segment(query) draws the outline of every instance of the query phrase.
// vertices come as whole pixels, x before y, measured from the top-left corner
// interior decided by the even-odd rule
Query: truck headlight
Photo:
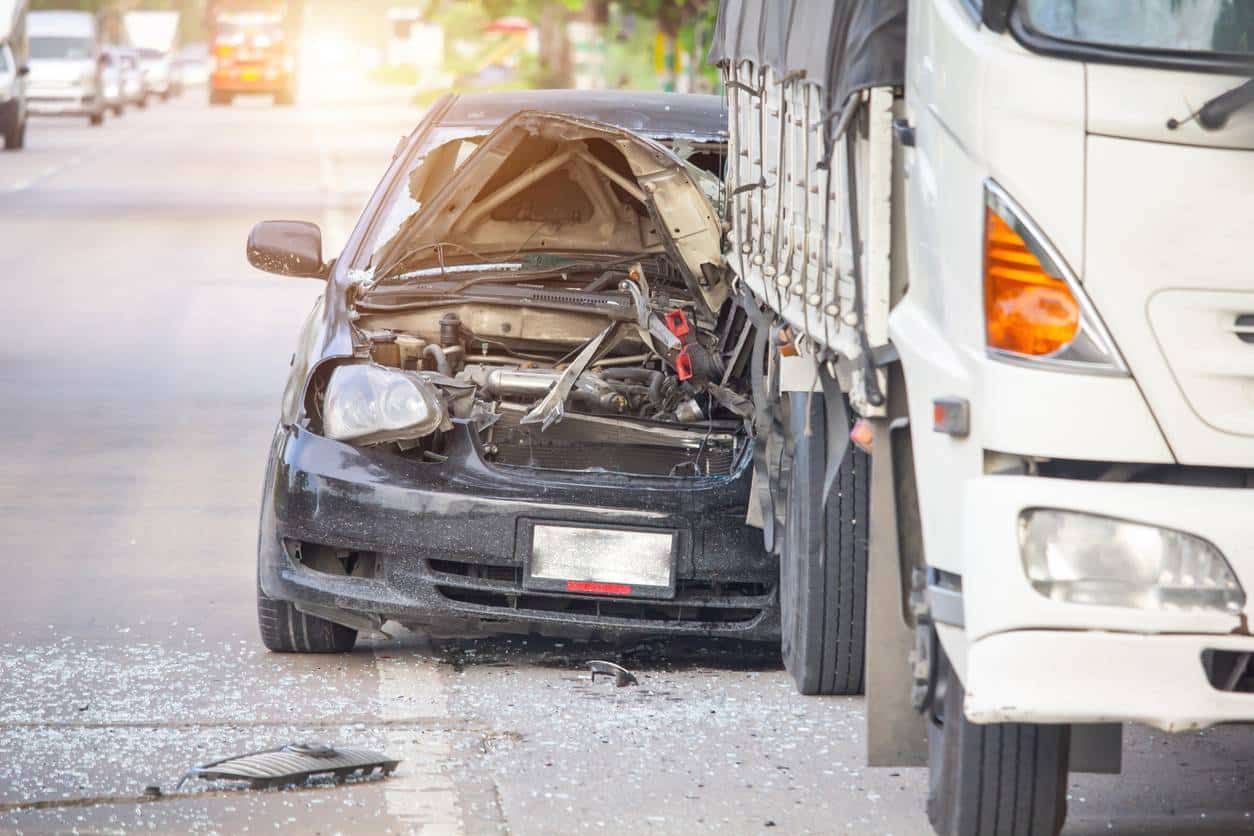
[[[330,439],[365,444],[418,438],[431,434],[445,422],[447,417],[442,401],[436,389],[419,375],[371,364],[340,365],[333,371],[325,391],[323,414],[323,432]]]
[[[1217,610],[1235,613],[1243,608],[1246,596],[1220,550],[1206,540],[1184,532],[1087,513],[1039,508],[1022,511],[1019,521],[1019,539],[1024,569],[1035,590],[1051,599],[1073,603],[1165,610]]]

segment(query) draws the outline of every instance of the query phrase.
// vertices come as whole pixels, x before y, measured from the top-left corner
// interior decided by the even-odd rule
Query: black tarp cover
[[[710,60],[715,63],[750,61],[757,67],[771,67],[780,78],[794,74],[823,89],[829,109],[838,109],[852,92],[867,87],[904,84],[907,0],[721,0]]]

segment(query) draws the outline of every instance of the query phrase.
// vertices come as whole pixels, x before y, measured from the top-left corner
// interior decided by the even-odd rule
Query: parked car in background
[[[185,89],[189,87],[203,87],[208,84],[210,76],[210,63],[208,47],[205,43],[194,43],[182,47],[176,54],[175,63],[180,89]]]
[[[172,61],[168,54],[159,50],[150,48],[136,48],[136,52],[147,92],[151,95],[159,96],[163,101],[169,99],[172,94]]]
[[[87,116],[91,125],[103,124],[106,106],[103,91],[100,45],[95,16],[86,11],[36,11],[29,13],[28,26],[30,49],[30,71],[26,90],[29,113],[40,115],[70,115]]]
[[[27,121],[26,80],[29,70],[28,63],[28,45],[26,31],[26,0],[0,0],[0,138],[6,150],[16,150],[23,147]]]
[[[128,101],[124,86],[124,77],[126,73],[123,67],[122,55],[116,47],[108,46],[101,49],[101,78],[103,94],[106,106],[116,118],[123,115]]]
[[[122,88],[124,98],[127,104],[140,108],[146,108],[150,92],[139,55],[135,49],[120,47],[116,49],[119,56],[122,73]]]

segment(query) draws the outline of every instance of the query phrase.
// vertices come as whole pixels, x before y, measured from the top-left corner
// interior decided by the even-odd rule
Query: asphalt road
[[[283,217],[319,221],[339,243],[417,112],[394,100],[274,109],[262,100],[212,110],[195,94],[91,129],[81,120],[33,122],[26,152],[0,155],[0,549],[8,573],[0,588],[0,828],[23,831],[413,832],[534,834],[637,831],[660,832],[926,834],[924,771],[864,768],[861,700],[797,698],[773,653],[731,645],[666,644],[621,648],[522,638],[434,641],[410,634],[339,658],[268,655],[257,639],[254,610],[255,526],[264,459],[295,334],[322,285],[252,272],[243,259],[244,238],[254,220]],[[1125,741],[1125,775],[1073,777],[1069,833],[1225,833],[1252,827],[1254,746],[1243,728],[1177,737],[1131,729]],[[195,784],[173,791],[184,769],[216,757],[307,739],[375,746],[406,760],[393,778],[381,782],[283,792],[220,791]],[[620,659],[640,675],[638,689],[589,682],[582,664],[592,658]],[[158,801],[142,798],[149,784],[166,792]]]

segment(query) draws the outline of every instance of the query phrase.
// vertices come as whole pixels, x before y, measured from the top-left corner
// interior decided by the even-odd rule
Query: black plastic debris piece
[[[594,660],[587,663],[591,673],[591,678],[594,683],[598,675],[614,677],[614,683],[616,687],[624,687],[628,685],[639,685],[638,681],[633,673],[619,665],[608,661]]]
[[[193,767],[180,780],[177,789],[190,778],[248,781],[251,788],[256,789],[295,785],[319,776],[332,776],[337,783],[352,777],[366,777],[378,770],[381,776],[387,776],[397,767],[400,761],[369,750],[354,748],[339,748],[317,743],[292,743],[275,749],[265,750],[232,757]]]

